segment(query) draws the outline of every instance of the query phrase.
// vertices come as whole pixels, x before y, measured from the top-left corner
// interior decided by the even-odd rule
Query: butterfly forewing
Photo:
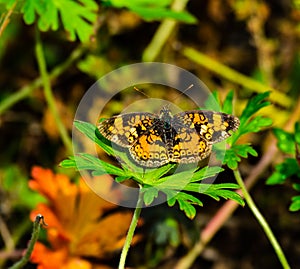
[[[237,130],[240,123],[238,118],[232,115],[220,112],[209,111],[203,110],[202,111],[198,110],[194,110],[190,111],[187,111],[176,114],[173,119],[174,122],[181,122],[188,129],[195,129],[200,136],[211,144],[219,142],[229,137],[231,133]]]
[[[99,123],[98,128],[101,134],[107,139],[111,141],[120,146],[128,147],[135,143],[138,137],[152,127],[156,119],[156,115],[151,113],[141,113],[138,112],[134,113],[130,113],[118,115],[105,120]]]

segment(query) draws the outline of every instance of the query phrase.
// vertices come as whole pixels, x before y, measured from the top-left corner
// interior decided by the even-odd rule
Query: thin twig
[[[2,18],[3,16],[3,20],[1,21],[0,28],[0,37],[1,37],[4,31],[4,30],[7,26],[10,21],[10,17],[13,12],[14,8],[15,9],[17,2],[16,0],[15,2],[7,12],[4,16],[4,12],[1,17]]]
[[[34,248],[35,243],[37,242],[40,231],[41,226],[44,225],[46,226],[47,225],[44,221],[44,217],[42,215],[38,214],[36,217],[35,221],[34,221],[32,234],[26,251],[24,255],[21,260],[16,263],[10,267],[8,268],[11,269],[19,269],[23,267],[29,260],[32,252]]]
[[[7,226],[1,216],[0,217],[0,233],[5,244],[5,249],[8,251],[12,251],[14,248],[14,242],[11,235],[9,230]]]

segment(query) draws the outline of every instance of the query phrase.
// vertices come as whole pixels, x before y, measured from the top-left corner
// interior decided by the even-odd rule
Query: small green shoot
[[[255,149],[249,144],[237,144],[237,142],[241,136],[249,133],[262,131],[260,130],[271,125],[272,124],[272,120],[259,115],[260,116],[254,116],[258,111],[264,107],[270,105],[270,102],[265,100],[269,95],[269,92],[265,92],[257,95],[250,99],[247,104],[240,117],[240,127],[232,136],[228,141],[231,146],[225,153],[224,163],[233,170],[238,168],[238,164],[242,158],[247,158],[249,154],[256,157],[258,155]],[[232,109],[230,105],[232,102],[233,94],[229,93],[224,101],[223,110],[226,113],[231,113]]]

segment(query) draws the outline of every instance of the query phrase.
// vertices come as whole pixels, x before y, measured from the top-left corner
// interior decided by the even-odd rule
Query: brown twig
[[[1,37],[4,31],[4,30],[7,26],[10,21],[10,17],[13,12],[13,11],[16,6],[17,2],[17,0],[7,12],[6,15],[4,12],[1,17],[4,17],[2,22],[0,26],[0,37]]]

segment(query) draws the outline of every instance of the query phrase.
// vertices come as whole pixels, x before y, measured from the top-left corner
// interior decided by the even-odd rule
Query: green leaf
[[[115,176],[115,180],[117,183],[121,183],[129,179],[128,176],[117,176],[116,178]]]
[[[184,11],[174,11],[169,9],[163,8],[153,8],[134,6],[130,6],[129,9],[133,12],[137,14],[145,20],[148,21],[158,20],[169,19],[174,19],[185,23],[192,24],[196,23],[197,21],[196,17],[195,17],[189,13]]]
[[[267,179],[266,184],[269,185],[281,184],[285,182],[286,178],[287,178],[286,175],[282,174],[279,172],[275,172]]]
[[[74,168],[77,170],[92,170],[94,175],[99,175],[108,174],[120,176],[125,176],[125,174],[123,170],[115,166],[105,162],[96,157],[93,156],[89,154],[83,153],[78,154],[72,157],[69,157],[69,160],[66,160],[62,161],[60,165],[65,168]]]
[[[106,5],[109,5],[113,6],[117,8],[120,8],[132,6],[142,6],[147,7],[145,6],[152,7],[165,7],[170,5],[173,1],[171,0],[163,0],[159,1],[147,0],[133,0],[129,1],[123,0],[105,0],[102,2]]]
[[[293,184],[293,188],[296,190],[300,192],[300,184]]]
[[[253,132],[257,132],[261,131],[262,128],[270,126],[272,123],[273,122],[272,119],[263,117],[263,116],[258,115],[260,116],[257,116],[248,121],[246,125],[242,125],[238,132],[239,136],[240,136],[247,133]]]
[[[241,118],[240,116],[241,125],[247,122],[249,118],[259,110],[262,108],[272,104],[268,101],[263,100],[266,99],[270,94],[270,92],[265,92],[263,93],[258,94],[249,100],[245,108],[242,113]]]
[[[277,145],[280,150],[285,153],[294,154],[295,154],[295,145],[294,136],[291,134],[283,130],[278,128],[274,128],[273,131],[273,132],[276,137],[278,141]]]
[[[156,244],[166,244],[170,245],[174,247],[179,246],[180,242],[181,242],[180,237],[180,229],[179,224],[177,220],[171,218],[167,218],[160,222],[158,224],[155,228],[155,232],[154,236]]]
[[[178,203],[179,203],[180,210],[184,211],[185,215],[189,218],[192,219],[194,218],[196,214],[196,210],[194,206],[190,204],[190,203],[180,199],[178,199]]]
[[[203,206],[203,203],[199,199],[192,195],[185,192],[193,192],[207,195],[216,200],[220,200],[220,198],[231,199],[237,202],[243,206],[244,202],[240,195],[235,192],[227,189],[238,189],[239,185],[231,183],[215,184],[207,184],[193,183],[189,183],[184,189],[184,191],[178,192],[173,189],[161,189],[167,196],[168,205],[173,207],[175,203],[178,202],[180,206],[180,209],[184,211],[189,218],[193,218],[196,211],[193,205]]]
[[[241,160],[241,158],[239,157],[247,158],[249,154],[256,157],[259,154],[248,144],[242,144],[240,145],[234,144],[231,148],[226,151],[224,159],[224,164],[226,164],[229,168],[233,170],[237,168],[238,164]]]
[[[294,212],[300,210],[300,195],[298,196],[296,196],[292,197],[292,202],[289,208],[289,210]]]
[[[114,155],[114,151],[111,146],[110,144],[107,144],[109,141],[102,137],[96,126],[90,123],[76,120],[75,122],[74,120],[74,125],[75,127],[92,141],[93,141],[101,147],[106,153],[110,155]]]
[[[30,24],[34,23],[37,19],[38,26],[41,31],[56,30],[60,27],[59,19],[60,17],[65,30],[69,32],[70,38],[73,42],[77,37],[83,42],[88,41],[90,36],[93,34],[93,24],[96,20],[96,12],[98,8],[97,4],[92,0],[82,0],[78,1],[66,0],[62,0],[58,1],[54,0],[42,0],[38,1],[34,0],[25,0],[21,9],[25,23]]]
[[[223,184],[213,184],[208,188],[205,190],[204,194],[208,195],[219,202],[220,198],[221,197],[225,199],[229,199],[233,200],[237,202],[241,205],[244,206],[244,201],[241,196],[237,193],[233,191],[224,189],[226,188],[226,184],[225,183]],[[232,188],[238,188],[240,187],[236,184],[233,184]]]
[[[62,161],[59,165],[60,166],[64,168],[73,168],[77,169],[77,168],[74,156],[69,156],[69,159],[66,159]]]
[[[220,173],[221,172],[225,170],[222,167],[216,166],[211,167],[207,166],[199,170],[194,173],[192,178],[191,178],[190,182],[194,182],[201,181],[208,178],[213,177]]]
[[[147,204],[147,206],[151,204],[152,203],[154,199],[158,197],[158,190],[155,188],[151,187],[147,188],[148,187],[144,188],[140,191],[143,191],[144,195],[143,193],[143,199],[146,206]]]
[[[180,192],[175,195],[175,193],[169,192],[167,192],[167,197],[170,197],[170,194],[174,196],[168,200],[168,204],[169,206],[173,206],[177,200],[180,210],[184,211],[187,217],[191,219],[193,219],[194,218],[196,214],[196,210],[194,206],[192,205],[196,205],[201,206],[203,205],[201,201],[195,197],[189,194],[182,192]]]
[[[128,1],[116,0],[104,1],[105,5],[110,5],[119,8],[126,8],[137,14],[144,19],[150,21],[154,20],[173,19],[187,23],[196,23],[197,21],[196,17],[185,11],[175,11],[169,8],[172,1],[168,0],[161,1],[145,0],[134,0]]]
[[[163,177],[158,180],[153,182],[153,186],[155,186],[160,189],[166,189],[181,190],[189,183],[193,176],[194,170],[187,170],[180,172],[176,173]]]
[[[285,180],[286,179],[294,175],[300,177],[300,168],[295,158],[287,158],[281,163],[276,165],[275,168],[275,172],[267,179],[266,184],[270,185],[279,184],[283,183]]]

